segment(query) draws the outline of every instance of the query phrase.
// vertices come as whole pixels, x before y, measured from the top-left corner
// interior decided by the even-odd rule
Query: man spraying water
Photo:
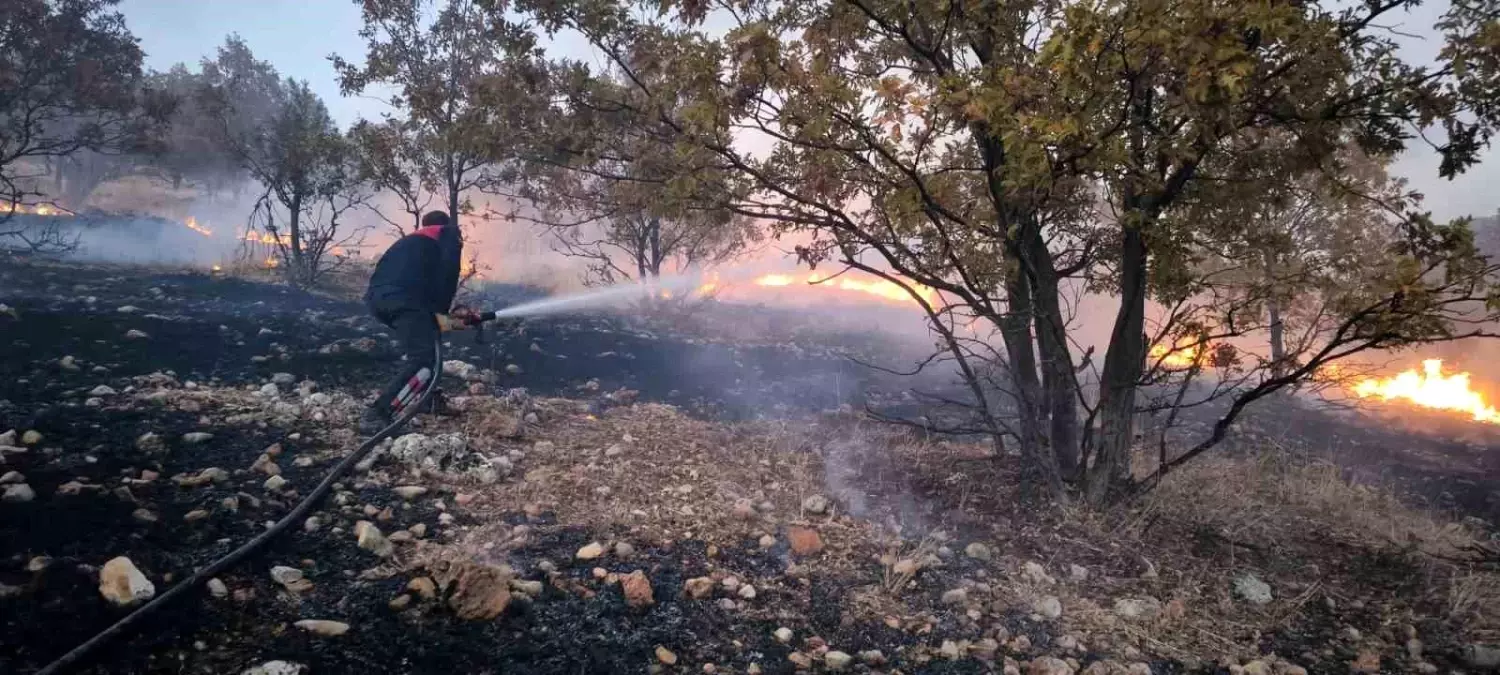
[[[393,243],[380,258],[371,277],[364,298],[367,307],[375,318],[394,331],[405,358],[396,373],[360,420],[359,429],[362,434],[374,434],[389,424],[394,414],[419,397],[438,375],[432,369],[433,350],[441,332],[460,329],[471,323],[469,311],[450,307],[458,288],[463,247],[458,229],[444,211],[432,211],[424,215],[419,229]],[[434,410],[441,408],[441,401],[435,391],[432,401]]]

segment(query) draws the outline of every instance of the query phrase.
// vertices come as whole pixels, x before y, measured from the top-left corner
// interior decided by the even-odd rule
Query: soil
[[[1390,672],[1415,672],[1396,634],[1405,623],[1416,624],[1440,668],[1458,668],[1463,644],[1496,637],[1490,624],[1433,607],[1434,569],[1406,555],[1299,533],[1270,549],[1247,548],[1208,525],[1139,513],[1106,524],[1021,500],[1015,475],[978,445],[928,439],[838,411],[841,407],[900,399],[898,383],[855,365],[843,348],[809,342],[739,342],[678,334],[618,319],[565,317],[497,325],[478,344],[473,333],[450,335],[444,355],[482,370],[469,381],[445,381],[459,415],[418,419],[414,434],[462,434],[481,461],[506,468],[497,482],[382,457],[371,469],[348,475],[316,513],[320,527],[295,530],[222,577],[229,597],[200,593],[171,607],[91,658],[82,673],[237,673],[274,658],[304,665],[310,673],[446,673],[795,672],[804,655],[822,672],[822,652],[880,650],[888,664],[854,663],[849,672],[996,673],[1048,654],[1103,673],[1137,663],[1154,673],[1227,672],[1219,657],[1246,661],[1272,652],[1317,672],[1344,673],[1361,648],[1378,648]],[[355,442],[351,420],[392,368],[393,351],[382,328],[349,299],[301,292],[274,283],[189,270],[94,266],[13,259],[0,266],[0,350],[0,432],[36,430],[42,440],[4,454],[0,471],[18,471],[37,497],[0,508],[0,672],[31,673],[126,614],[99,597],[98,570],[110,558],[127,555],[161,591],[244,541],[287,512]],[[542,585],[535,599],[518,593],[495,620],[461,620],[444,601],[415,598],[400,611],[388,605],[443,551]],[[1187,614],[1141,625],[1118,621],[1108,609],[1116,597],[1146,595],[1185,602]],[[1249,609],[1227,597],[1225,575],[1255,568],[1277,586],[1278,605]],[[363,519],[411,539],[385,559],[355,545],[354,524]],[[627,605],[617,579],[639,569],[649,577],[656,602],[647,608]],[[301,569],[314,586],[301,594],[284,589],[269,576],[276,564]],[[322,638],[292,625],[302,619],[336,619],[352,626],[345,635]],[[823,550],[802,555],[789,549],[792,528],[817,531]],[[686,580],[707,576],[718,586],[707,599],[684,595]],[[1379,645],[1336,643],[1351,624],[1380,639]],[[228,478],[186,488],[176,483],[214,466]],[[1061,597],[1060,620],[1033,614],[1036,599]],[[488,303],[512,302],[528,290],[490,288]],[[268,489],[264,455],[274,461],[286,488]],[[731,576],[758,589],[750,600],[725,589]],[[833,504],[825,514],[807,510],[805,499],[821,493]],[[611,551],[593,561],[574,554],[593,541]],[[1039,563],[1058,581],[1036,581],[1023,569]],[[292,373],[294,382],[261,394],[276,373]],[[407,500],[391,488],[419,484],[429,492]],[[904,560],[921,562],[909,578],[894,572]],[[676,654],[675,665],[660,662],[658,647]],[[783,626],[796,636],[787,644],[773,636]],[[1088,579],[1069,579],[1074,564],[1088,570]],[[1081,636],[1082,648],[1065,649],[1064,637]]]

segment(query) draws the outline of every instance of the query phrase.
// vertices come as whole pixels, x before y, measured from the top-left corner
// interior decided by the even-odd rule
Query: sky
[[[374,96],[348,98],[341,96],[328,55],[336,53],[355,63],[363,61],[364,44],[357,33],[361,26],[359,3],[349,0],[123,0],[119,7],[146,54],[147,67],[163,71],[176,63],[196,64],[204,55],[212,55],[230,33],[238,33],[258,57],[273,64],[283,75],[305,80],[326,102],[331,113],[342,126],[361,118],[378,119],[390,106]],[[1394,171],[1408,178],[1412,187],[1427,196],[1425,205],[1439,220],[1467,215],[1489,216],[1500,207],[1500,149],[1488,150],[1485,162],[1452,182],[1438,178],[1436,154],[1422,147],[1399,158]],[[1415,35],[1431,34],[1430,26],[1449,4],[1438,1],[1425,4],[1393,27]],[[1403,38],[1403,52],[1413,59],[1430,59],[1438,48],[1432,39]]]

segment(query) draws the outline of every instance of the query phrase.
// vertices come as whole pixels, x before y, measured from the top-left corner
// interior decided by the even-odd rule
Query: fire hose
[[[420,397],[402,407],[391,423],[365,441],[330,470],[320,483],[289,512],[263,532],[120,619],[110,626],[41,669],[34,675],[58,675],[79,664],[87,657],[110,641],[122,635],[165,606],[204,586],[209,580],[242,561],[290,528],[292,524],[303,520],[332,489],[333,485],[377,445],[395,433],[422,409],[437,390],[437,386],[427,386],[420,391]],[[495,319],[494,311],[464,315],[460,321],[481,331],[483,322]],[[434,342],[432,379],[434,383],[442,370],[441,339]]]

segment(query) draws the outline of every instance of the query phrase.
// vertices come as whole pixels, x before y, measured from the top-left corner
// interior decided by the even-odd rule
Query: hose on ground
[[[35,673],[35,675],[59,675],[80,664],[91,654],[113,639],[123,635],[150,615],[176,600],[202,589],[207,581],[240,562],[286,531],[294,523],[302,521],[331,490],[333,485],[377,445],[400,429],[426,404],[437,389],[437,382],[442,371],[441,343],[441,339],[435,341],[433,379],[416,402],[404,408],[390,424],[363,443],[334,467],[315,488],[288,513],[266,530],[123,617],[113,624]]]

